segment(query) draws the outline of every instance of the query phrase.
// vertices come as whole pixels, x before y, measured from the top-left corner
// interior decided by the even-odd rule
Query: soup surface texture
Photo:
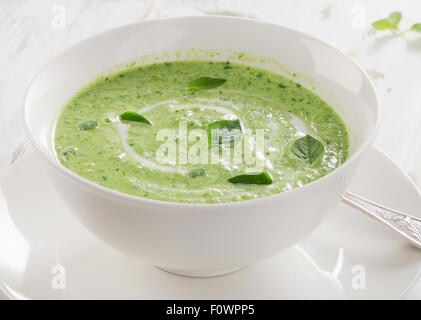
[[[125,193],[145,198],[174,202],[203,203],[233,202],[263,197],[294,189],[322,177],[339,166],[347,159],[349,141],[344,123],[331,107],[312,91],[282,76],[258,68],[227,62],[205,61],[174,61],[131,68],[120,73],[100,78],[81,90],[66,104],[57,121],[54,140],[57,157],[64,166],[79,175],[100,185]],[[236,129],[231,131],[217,131],[221,137],[211,135],[211,128]],[[230,135],[235,139],[228,142]],[[240,179],[231,179],[240,175]]]

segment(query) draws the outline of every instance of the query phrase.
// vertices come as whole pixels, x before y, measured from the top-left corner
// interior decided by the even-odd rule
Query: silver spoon
[[[363,198],[345,190],[342,196],[342,201],[377,219],[391,228],[407,239],[411,244],[421,249],[421,219],[399,212]]]

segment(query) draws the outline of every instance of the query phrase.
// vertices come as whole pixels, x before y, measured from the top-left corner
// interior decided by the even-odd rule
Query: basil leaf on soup
[[[191,90],[196,89],[211,89],[219,86],[223,84],[227,81],[226,79],[218,78],[205,77],[201,77],[199,78],[191,81],[187,83],[187,88]]]
[[[120,120],[138,122],[147,124],[152,125],[152,123],[147,119],[143,116],[135,112],[129,111],[127,111],[120,115]]]
[[[191,178],[195,178],[201,176],[206,176],[208,175],[207,170],[203,168],[198,168],[200,169],[195,169],[189,172],[188,176]]]
[[[95,129],[99,127],[99,122],[95,120],[88,120],[90,121],[86,121],[82,122],[79,126],[79,128],[81,131],[85,131]]]
[[[242,174],[228,179],[228,181],[234,184],[248,184],[263,185],[267,185],[272,184],[272,177],[266,172],[260,172],[262,173],[258,173]]]
[[[305,135],[307,136],[297,139],[292,145],[291,150],[298,158],[303,160],[311,165],[324,151],[324,147],[322,143],[318,140],[309,135]]]
[[[215,145],[219,145],[223,143],[223,138],[226,138],[230,143],[230,147],[233,147],[235,142],[240,139],[242,134],[241,122],[237,119],[235,120],[221,120],[210,123],[207,127],[207,131],[209,146]],[[215,134],[212,136],[212,132]]]

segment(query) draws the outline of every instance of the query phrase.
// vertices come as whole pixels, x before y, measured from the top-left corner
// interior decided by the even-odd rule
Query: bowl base
[[[159,269],[169,273],[181,276],[198,278],[202,278],[215,277],[222,276],[233,273],[240,270],[244,269],[246,266],[235,268],[226,269],[208,270],[183,270],[164,268],[166,267],[154,266]]]

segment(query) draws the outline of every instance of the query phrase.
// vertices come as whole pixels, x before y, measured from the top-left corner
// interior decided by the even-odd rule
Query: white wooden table
[[[382,105],[381,125],[375,145],[385,152],[421,186],[421,34],[401,36],[387,32],[373,32],[370,26],[373,21],[387,16],[393,11],[401,11],[404,16],[401,23],[403,30],[416,22],[421,23],[421,1],[408,0],[253,0],[224,1],[220,0],[161,0],[157,7],[156,15],[164,16],[203,14],[226,14],[247,16],[280,24],[306,32],[331,43],[356,58],[373,78],[378,89]],[[13,161],[32,148],[25,141],[21,119],[21,109],[24,93],[35,73],[57,53],[77,42],[103,30],[141,20],[147,12],[154,0],[0,0],[0,175]],[[421,299],[421,283],[417,283],[409,297]]]

